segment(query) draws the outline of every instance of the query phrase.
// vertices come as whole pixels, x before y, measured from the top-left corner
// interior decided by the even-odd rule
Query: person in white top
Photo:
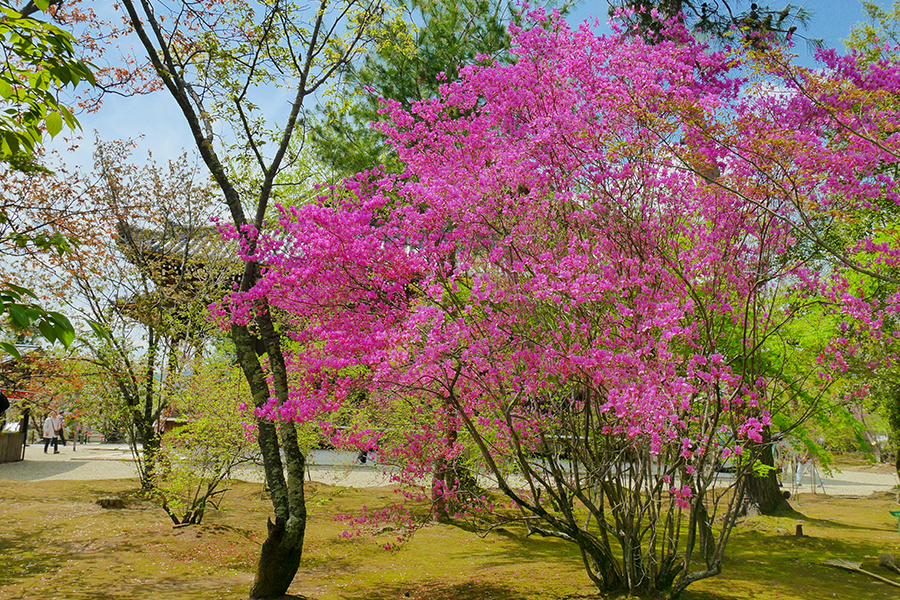
[[[56,419],[56,432],[58,440],[58,444],[62,444],[64,446],[68,445],[64,434],[64,415],[59,413]]]
[[[52,442],[54,449],[54,454],[59,453],[58,446],[57,432],[60,420],[56,411],[55,410],[43,421],[43,437],[45,442],[44,453],[47,453],[49,446]]]

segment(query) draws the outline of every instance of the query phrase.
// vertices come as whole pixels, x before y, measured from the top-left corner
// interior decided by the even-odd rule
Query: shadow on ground
[[[46,527],[36,527],[27,532],[17,531],[15,537],[0,537],[0,557],[3,557],[3,563],[0,567],[0,586],[8,585],[30,576],[38,576],[57,571],[66,558],[41,551],[47,539],[52,539],[52,533]]]
[[[449,584],[433,581],[426,582],[412,582],[395,585],[387,585],[377,589],[371,589],[346,595],[344,600],[485,600],[528,600],[526,596],[505,587],[486,582],[470,582]]]

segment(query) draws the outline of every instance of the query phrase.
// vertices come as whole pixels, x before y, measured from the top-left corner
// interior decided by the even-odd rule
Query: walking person
[[[820,487],[825,494],[825,488],[817,467],[817,461],[815,456],[811,451],[807,451],[806,454],[798,458],[795,468],[794,487],[800,489],[804,475],[808,472],[810,477],[813,494]]]
[[[58,414],[56,418],[57,425],[56,430],[58,440],[58,444],[62,444],[64,446],[68,445],[64,434],[64,418],[63,414]]]
[[[43,422],[43,435],[45,443],[44,448],[44,453],[47,453],[50,444],[53,443],[54,454],[59,453],[58,447],[57,430],[58,420],[57,422],[58,413],[54,410],[50,414]]]

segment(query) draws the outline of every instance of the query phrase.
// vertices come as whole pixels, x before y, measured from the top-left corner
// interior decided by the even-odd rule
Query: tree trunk
[[[451,522],[450,503],[447,493],[451,488],[452,482],[452,469],[444,459],[439,459],[436,463],[432,477],[432,501],[434,509],[434,520],[440,523],[447,523]]]
[[[291,422],[280,424],[283,444],[279,443],[278,429],[272,421],[258,418],[258,444],[262,455],[267,484],[275,516],[269,519],[267,537],[262,546],[256,574],[250,593],[251,600],[277,598],[286,593],[299,567],[305,534],[306,512],[304,493],[305,458],[297,444],[295,428]],[[240,363],[253,395],[255,406],[262,407],[269,401],[270,391],[265,373],[254,349],[256,345],[246,326],[233,325],[232,334]],[[279,340],[266,307],[260,307],[262,313],[257,317],[273,374],[274,392],[279,399],[287,397],[285,366]],[[287,478],[281,456],[282,445],[287,463]]]
[[[306,522],[304,491],[305,456],[300,452],[293,423],[282,423],[276,428],[274,423],[258,419],[260,448],[275,515],[268,528],[268,538],[263,545],[256,580],[250,594],[252,598],[278,597],[286,592],[299,565]],[[180,65],[181,59],[174,50],[179,46],[170,40],[150,1],[123,0],[121,4],[156,73],[180,108],[188,124],[200,155],[221,190],[235,227],[239,231],[249,224],[244,207],[252,198],[243,198],[214,147],[213,120]],[[326,79],[354,58],[356,51],[367,39],[364,34],[382,15],[382,6],[363,7],[354,20],[359,30],[343,42],[342,53],[322,68],[322,77],[311,76],[311,68],[321,60],[321,48],[328,46],[339,20],[331,26],[324,21],[329,7],[327,0],[320,0],[308,37],[300,33],[298,37],[305,49],[300,56],[291,55],[295,79],[291,79],[296,91],[286,123],[272,152],[268,166],[261,164],[264,176],[255,199],[256,215],[252,224],[261,231],[275,182],[292,141],[305,99]],[[245,325],[232,324],[231,331],[241,367],[248,382],[256,407],[265,406],[272,395],[282,405],[288,401],[286,369],[279,336],[275,330],[266,301],[257,302],[255,320],[259,326],[273,385],[271,393],[251,335]],[[239,289],[246,292],[259,280],[259,266],[249,261],[244,268]],[[280,23],[281,9],[278,2],[266,7],[265,22]],[[244,121],[245,132],[254,152],[262,144]],[[279,428],[282,437],[286,470],[280,458]],[[253,253],[255,238],[248,234],[249,254]],[[238,85],[246,89],[255,84],[249,79]],[[263,37],[256,49],[260,51],[269,38]],[[240,112],[243,95],[234,99]],[[257,154],[260,164],[266,161]]]
[[[779,485],[775,465],[773,447],[769,428],[765,427],[762,432],[763,440],[757,458],[764,466],[771,467],[765,477],[758,477],[751,471],[747,475],[747,495],[750,503],[756,505],[762,514],[771,515],[790,507]]]
[[[896,473],[900,478],[900,448],[896,448],[894,456],[895,460],[894,464]]]
[[[143,466],[141,477],[142,490],[148,492],[154,489],[155,485],[154,481],[156,473],[156,456],[161,444],[160,433],[153,429],[152,425],[146,424],[140,429],[143,454]]]
[[[133,456],[138,457],[137,443],[141,444],[141,458],[138,462],[142,491],[151,492],[154,488],[156,452],[160,445],[159,433],[153,426],[153,408],[156,391],[155,380],[155,372],[159,340],[154,327],[149,327],[147,362],[145,366],[143,390],[143,398],[141,394],[141,386],[135,386],[134,393],[134,401],[129,403],[132,407],[132,429],[133,433],[131,441]]]
[[[281,506],[276,508],[276,519],[268,519],[268,535],[261,548],[260,556],[254,581],[249,597],[254,600],[277,598],[287,593],[300,565],[305,534],[306,516],[304,489],[305,456],[299,450],[293,423],[282,425],[283,446],[288,464],[288,475],[287,498],[281,500]],[[279,516],[287,508],[287,519]],[[270,426],[274,433],[274,426],[269,422]]]
[[[251,588],[249,597],[254,600],[271,599],[278,598],[284,595],[292,582],[299,567],[301,552],[297,551],[298,546],[296,535],[284,520],[277,517],[274,523],[270,517],[268,521],[268,536],[262,546],[255,579]],[[302,549],[302,535],[299,536],[299,548]]]
[[[893,388],[885,399],[883,407],[886,408],[888,425],[890,430],[890,437],[894,452],[894,464],[896,472],[900,477],[900,390]]]
[[[436,462],[432,476],[432,498],[435,520],[441,523],[449,523],[457,505],[450,494],[458,493],[459,477],[456,460],[450,461],[440,458]],[[452,449],[458,437],[456,425],[450,417],[456,413],[448,397],[443,403],[444,417],[446,421],[444,428],[444,441],[448,450]]]

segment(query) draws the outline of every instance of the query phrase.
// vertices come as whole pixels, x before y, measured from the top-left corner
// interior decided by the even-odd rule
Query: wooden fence
[[[13,462],[22,460],[23,456],[23,449],[25,437],[25,432],[12,433],[6,432],[0,434],[0,463]]]

